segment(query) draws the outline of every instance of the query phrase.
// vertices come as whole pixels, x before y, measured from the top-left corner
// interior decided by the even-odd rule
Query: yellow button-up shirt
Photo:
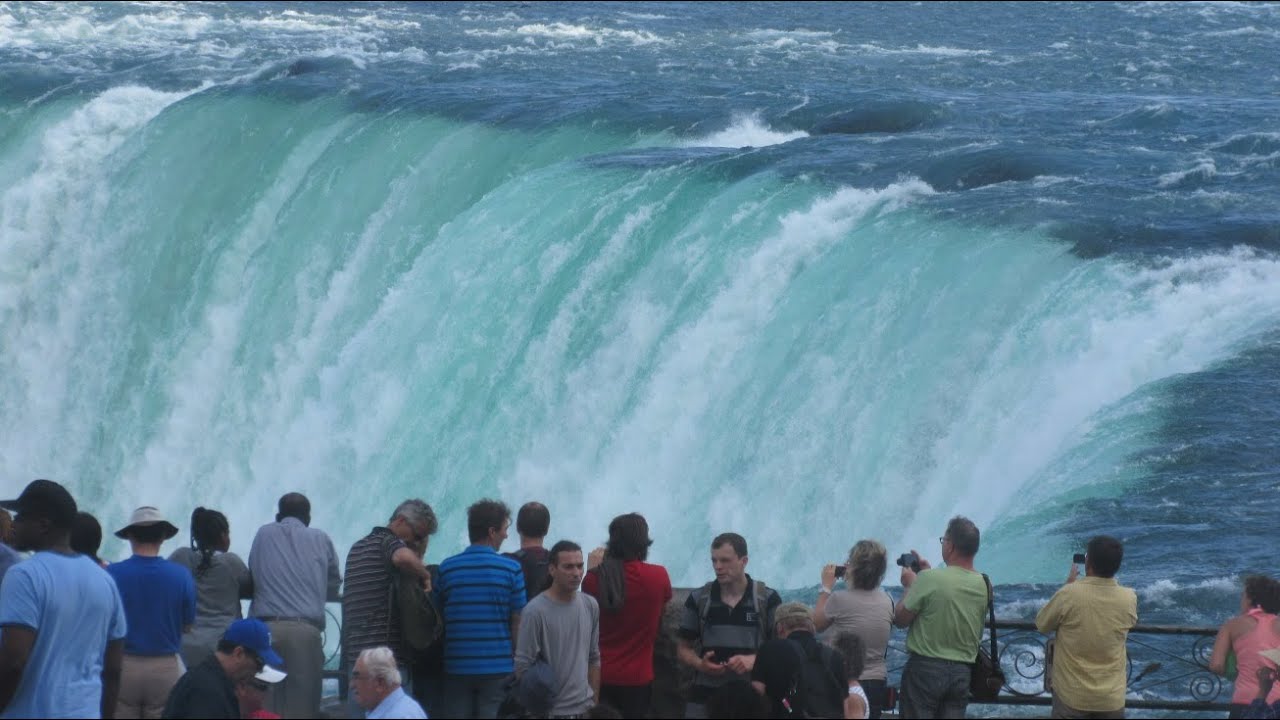
[[[1036,626],[1041,633],[1056,632],[1052,680],[1054,694],[1066,705],[1080,711],[1101,712],[1122,709],[1125,704],[1127,671],[1127,633],[1137,622],[1137,597],[1132,589],[1119,586],[1114,578],[1084,577],[1062,587],[1036,616]]]

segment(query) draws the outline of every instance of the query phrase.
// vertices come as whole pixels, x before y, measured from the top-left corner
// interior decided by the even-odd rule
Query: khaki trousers
[[[161,717],[170,692],[186,670],[178,654],[163,656],[145,656],[124,654],[119,691],[114,717],[124,719],[157,719]]]
[[[273,648],[284,661],[287,678],[271,686],[267,699],[267,709],[288,720],[319,717],[322,690],[324,657],[321,630],[306,622],[285,620],[267,622],[271,632]]]
[[[1085,711],[1076,709],[1064,703],[1055,695],[1052,702],[1051,718],[1066,720],[1122,720],[1125,716],[1125,709],[1122,707],[1116,710],[1106,711]]]

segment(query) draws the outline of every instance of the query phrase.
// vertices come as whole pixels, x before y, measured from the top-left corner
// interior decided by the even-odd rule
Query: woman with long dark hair
[[[191,517],[191,546],[174,550],[169,559],[188,568],[195,579],[197,598],[196,622],[191,632],[184,635],[181,653],[184,662],[188,668],[194,667],[214,652],[218,641],[229,625],[242,617],[240,599],[250,595],[250,575],[245,563],[235,554],[230,552],[230,532],[228,519],[221,512],[197,506]]]
[[[646,520],[636,512],[614,518],[609,527],[609,539],[606,547],[591,553],[591,568],[584,578],[581,590],[596,597],[600,606],[601,701],[618,709],[624,718],[645,718],[652,700],[654,646],[664,608],[672,597],[672,586],[665,567],[645,562],[651,541]]]

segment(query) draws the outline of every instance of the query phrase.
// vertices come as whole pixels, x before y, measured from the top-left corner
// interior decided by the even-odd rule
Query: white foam
[[[956,48],[945,46],[927,46],[923,44],[918,44],[913,48],[888,48],[872,43],[865,43],[855,46],[860,50],[874,54],[895,55],[920,55],[950,58],[987,56],[992,54],[992,51],[985,49],[978,49]]]
[[[612,41],[624,41],[633,45],[646,45],[664,42],[661,37],[651,32],[642,30],[622,30],[610,28],[595,27],[559,22],[552,23],[531,23],[512,28],[501,28],[493,30],[469,29],[464,32],[469,35],[487,37],[512,37],[539,38],[576,42],[587,41],[599,46]]]
[[[1206,181],[1211,179],[1218,175],[1216,164],[1212,158],[1204,158],[1199,160],[1195,166],[1187,170],[1175,171],[1161,175],[1157,183],[1159,187],[1166,188],[1178,186],[1189,180]]]
[[[1230,577],[1217,577],[1194,582],[1178,582],[1168,579],[1160,579],[1147,586],[1134,588],[1142,600],[1159,606],[1169,606],[1179,604],[1184,601],[1177,596],[1187,594],[1200,595],[1206,592],[1232,594],[1240,592],[1242,588],[1238,579]]]
[[[735,115],[728,128],[703,137],[684,141],[680,144],[687,147],[722,147],[726,148],[763,147],[779,144],[810,136],[805,131],[777,131],[764,124],[757,113]]]

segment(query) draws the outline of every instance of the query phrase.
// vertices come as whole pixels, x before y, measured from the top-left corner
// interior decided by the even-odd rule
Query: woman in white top
[[[848,694],[844,703],[844,720],[870,720],[870,704],[867,696],[858,679],[863,671],[863,660],[865,649],[859,637],[851,632],[842,632],[837,635],[832,643],[844,660],[844,667],[848,685]]]
[[[814,615],[816,629],[820,632],[834,625],[837,632],[850,632],[861,640],[864,650],[860,684],[868,699],[870,719],[878,720],[883,707],[887,681],[885,659],[893,618],[893,599],[880,587],[887,568],[887,552],[884,545],[874,540],[864,539],[855,544],[849,554],[844,578],[846,589],[834,591],[836,565],[827,565],[822,572],[822,587]]]

